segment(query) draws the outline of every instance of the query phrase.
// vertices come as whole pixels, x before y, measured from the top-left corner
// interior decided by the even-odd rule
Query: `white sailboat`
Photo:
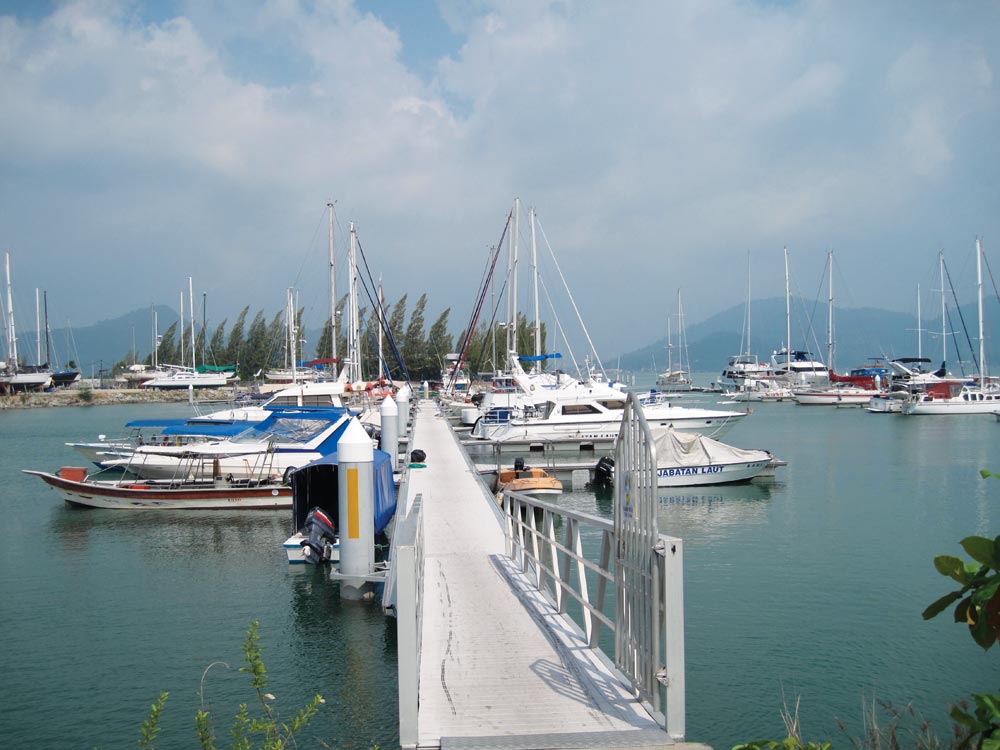
[[[982,284],[982,250],[981,241],[976,238],[978,316],[979,342],[978,377],[972,385],[955,379],[942,379],[941,382],[929,384],[922,390],[913,393],[902,403],[901,410],[905,415],[1000,414],[1000,387],[988,378],[985,356],[984,318]]]
[[[14,392],[40,390],[50,387],[52,383],[52,372],[48,365],[22,366],[19,362],[12,296],[12,287],[10,269],[10,252],[5,254],[7,309],[4,321],[5,325],[7,361],[0,363],[0,392]]]
[[[670,316],[667,320],[667,369],[658,375],[655,383],[658,390],[673,392],[687,392],[692,390],[692,383],[690,377],[690,362],[688,353],[681,294],[681,290],[677,289],[677,298],[678,341],[676,363],[674,359],[674,351],[675,347],[672,341]]]
[[[773,352],[771,362],[775,376],[791,389],[829,384],[828,368],[820,361],[812,359],[812,354],[804,350],[795,350],[791,348],[791,320],[788,254],[787,246],[784,250],[786,305],[786,341],[781,349]]]

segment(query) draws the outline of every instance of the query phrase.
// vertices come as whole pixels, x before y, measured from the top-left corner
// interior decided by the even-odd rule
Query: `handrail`
[[[398,672],[399,732],[401,748],[415,748],[418,741],[418,721],[420,656],[422,636],[423,556],[423,537],[422,494],[417,494],[413,499],[409,512],[395,530],[393,542],[394,559],[390,567],[396,590],[395,607],[398,648]]]
[[[580,606],[583,634],[590,648],[598,651],[602,625],[614,635],[614,664],[648,710],[675,741],[683,741],[685,730],[683,592],[683,540],[659,533],[656,524],[656,497],[655,447],[638,398],[629,394],[616,448],[615,522],[516,493],[503,493],[506,553],[560,614],[567,614],[570,598]],[[600,534],[599,562],[586,558],[583,546],[586,530]],[[613,616],[606,613],[608,583],[616,596]],[[587,573],[597,586],[591,593]],[[561,541],[557,533],[557,525],[564,529]]]

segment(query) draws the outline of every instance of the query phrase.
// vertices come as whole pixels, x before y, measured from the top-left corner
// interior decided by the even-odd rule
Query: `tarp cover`
[[[766,451],[751,449],[740,449],[699,434],[676,431],[671,427],[654,439],[657,455],[657,464],[659,468],[729,464],[771,459]]]
[[[385,529],[395,512],[396,506],[395,488],[391,461],[389,453],[376,449],[374,453],[373,473],[374,495],[374,512],[375,532],[377,533]],[[299,469],[296,473],[305,476],[310,470],[314,470],[324,466],[339,466],[339,458],[338,453],[334,452],[307,464]],[[336,494],[336,484],[329,488],[332,493]],[[298,488],[293,484],[293,492]],[[326,506],[332,511],[332,507]]]
[[[556,352],[556,353],[543,354],[536,356],[519,356],[518,359],[522,361],[534,362],[535,361],[543,361],[549,359],[561,358],[562,357],[561,353]]]

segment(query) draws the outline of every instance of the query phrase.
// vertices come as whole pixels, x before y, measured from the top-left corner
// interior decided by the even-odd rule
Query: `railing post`
[[[665,731],[676,741],[684,741],[686,729],[685,666],[683,587],[683,541],[677,538],[661,537],[663,541],[663,592],[664,620],[662,624],[666,639],[665,648],[666,706],[664,711],[666,719]]]
[[[395,551],[397,596],[396,605],[397,631],[399,727],[400,745],[404,748],[415,748],[419,740],[418,725],[421,615],[422,561],[422,497],[419,493],[414,499],[409,515],[405,519]]]

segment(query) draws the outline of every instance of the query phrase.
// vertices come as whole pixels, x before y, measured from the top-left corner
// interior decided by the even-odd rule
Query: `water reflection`
[[[85,554],[93,544],[105,544],[111,539],[117,547],[134,548],[136,553],[150,559],[161,557],[185,559],[228,556],[250,549],[257,551],[271,547],[277,551],[290,523],[288,510],[243,512],[183,510],[131,511],[64,507],[55,509],[50,517],[49,528],[67,553]]]

